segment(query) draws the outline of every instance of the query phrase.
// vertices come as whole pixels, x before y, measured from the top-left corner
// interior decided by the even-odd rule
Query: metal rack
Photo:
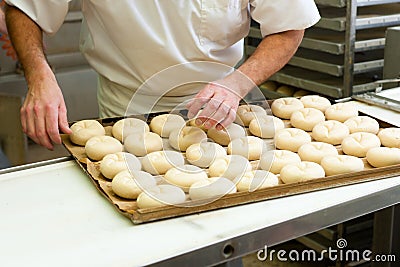
[[[386,28],[395,25],[400,25],[400,1],[357,0],[315,0],[320,10],[321,20],[314,26],[307,30],[299,49],[295,55],[283,69],[271,77],[270,80],[280,83],[319,93],[335,99],[349,97],[356,93],[360,93],[374,90],[377,85],[373,82],[383,77],[382,76]],[[261,35],[258,25],[254,23],[246,40],[245,55],[250,56],[261,39]],[[272,97],[274,93],[270,92]]]

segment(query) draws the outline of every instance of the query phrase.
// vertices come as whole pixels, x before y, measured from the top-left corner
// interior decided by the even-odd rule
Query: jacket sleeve
[[[72,0],[5,0],[6,3],[19,9],[23,12],[39,25],[43,31],[49,34],[54,34],[60,27],[63,23],[68,11],[68,3]]]
[[[272,0],[250,0],[250,13],[253,20],[257,21],[260,25],[261,32],[263,37],[272,34],[289,30],[300,30],[310,27],[319,21],[320,17],[317,7],[313,0],[278,0],[280,1]]]

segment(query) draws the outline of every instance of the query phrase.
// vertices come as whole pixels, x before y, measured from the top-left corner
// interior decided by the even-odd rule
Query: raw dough
[[[251,121],[249,125],[249,131],[254,135],[263,138],[272,138],[274,137],[276,132],[284,128],[285,128],[284,122],[280,119],[274,116],[264,115],[266,116],[258,116]]]
[[[111,154],[124,151],[123,150],[123,145],[116,139],[112,137],[108,136],[94,136],[87,141],[85,146],[85,150],[86,154],[90,159],[99,161],[103,159],[103,157],[109,154]]]
[[[238,155],[229,155],[224,157],[216,159],[209,167],[209,177],[224,177],[233,180],[242,177],[245,172],[252,170],[252,167],[249,161],[245,157]]]
[[[370,165],[374,167],[383,167],[393,165],[400,164],[400,148],[378,147],[374,148],[372,148],[367,152],[366,157],[367,160]]]
[[[293,163],[297,163],[301,162],[299,155],[291,151],[285,150],[272,150],[263,154],[260,159],[260,168],[264,170],[269,171],[275,174],[279,174],[281,170],[285,165]]]
[[[209,138],[210,138],[215,142],[223,146],[226,146],[234,139],[246,136],[246,133],[243,127],[237,124],[233,123],[226,128],[222,130],[218,130],[214,127],[208,130],[207,134]]]
[[[383,146],[389,147],[400,148],[400,128],[396,128],[392,127],[391,128],[387,128],[383,129],[378,133],[378,137],[379,137]]]
[[[172,131],[171,132],[169,136],[169,144],[175,149],[181,151],[186,151],[189,146],[193,144],[202,142],[207,140],[207,135],[204,131],[197,127],[189,126],[184,126],[186,127],[176,129]]]
[[[205,168],[210,166],[217,158],[225,157],[227,154],[226,150],[220,145],[216,143],[208,142],[203,142],[195,144],[188,147],[186,151],[186,158],[188,162],[196,166]]]
[[[290,120],[291,125],[294,127],[307,131],[312,131],[313,127],[317,124],[321,122],[325,121],[325,117],[322,111],[319,110],[314,108],[305,108],[299,110],[292,113]]]
[[[344,122],[345,125],[349,127],[350,133],[361,132],[368,132],[373,134],[377,134],[379,130],[379,123],[374,119],[370,117],[366,116],[357,116],[349,119]]]
[[[143,209],[161,207],[171,205],[177,205],[181,204],[186,201],[186,196],[183,190],[177,186],[162,184],[164,185],[159,185],[152,187],[147,188],[141,193],[139,195],[136,202],[139,209]]]
[[[249,160],[258,160],[263,152],[266,152],[267,148],[266,144],[263,139],[253,136],[246,136],[244,137],[238,138],[231,141],[228,146],[227,150],[228,154],[233,155],[240,155],[248,159]]]
[[[182,154],[176,151],[170,151],[164,150],[166,151],[158,151],[150,153],[142,159],[142,169],[154,175],[164,174],[170,169],[174,167],[178,167],[184,165],[184,158]]]
[[[129,199],[136,199],[141,192],[146,188],[152,187],[156,186],[156,181],[154,177],[148,173],[141,171],[133,170],[129,171],[125,170],[118,173],[114,178],[111,183],[112,189],[115,194],[121,197]]]
[[[319,110],[323,112],[325,112],[327,108],[329,108],[331,105],[330,101],[326,98],[318,95],[308,95],[300,98],[300,100],[303,104],[305,108],[314,108]]]
[[[364,165],[363,160],[357,157],[346,155],[338,155],[336,156],[327,156],[322,159],[321,164],[325,171],[327,176],[346,173],[357,172],[361,171],[364,169]]]
[[[152,132],[140,132],[131,134],[125,138],[124,146],[126,151],[140,157],[144,156],[152,152],[158,151],[162,150],[163,146],[163,142],[161,137],[157,134]]]
[[[275,144],[277,148],[284,150],[289,150],[295,152],[297,152],[300,146],[306,143],[312,142],[311,141],[311,137],[308,133],[303,130],[295,128],[286,128],[277,132],[275,136]]]
[[[338,103],[333,105],[326,109],[325,114],[327,120],[335,120],[340,122],[344,122],[349,119],[349,118],[358,116],[358,111],[357,107],[350,102],[346,103]]]
[[[86,142],[92,137],[97,136],[104,136],[105,134],[105,130],[104,128],[98,121],[94,120],[83,120],[73,124],[70,128],[72,132],[70,135],[70,139],[73,143],[81,146],[85,146]]]
[[[302,145],[299,149],[298,154],[302,161],[309,161],[314,162],[320,164],[322,159],[324,156],[333,155],[333,156],[338,155],[338,150],[331,144],[326,143],[322,142],[313,142]]]
[[[263,107],[255,105],[240,105],[237,110],[235,123],[239,124],[240,125],[248,126],[251,120],[258,116],[262,116],[267,114],[265,109]]]
[[[251,192],[265,188],[275,186],[279,184],[279,178],[274,174],[268,171],[262,170],[253,170],[255,171],[246,172],[241,179],[237,182],[236,186],[239,192],[243,191],[247,192]]]
[[[112,130],[112,135],[117,139],[122,142],[125,138],[131,134],[136,133],[140,133],[149,132],[149,128],[148,124],[144,121],[136,118],[126,118],[118,121],[113,125]]]
[[[198,200],[209,199],[215,200],[228,194],[231,194],[237,192],[237,189],[234,183],[230,180],[226,178],[222,177],[213,177],[206,180],[202,180],[195,183],[190,187],[189,191],[189,195],[190,199],[194,200]]]
[[[343,123],[333,120],[327,120],[329,121],[322,122],[318,124],[313,128],[312,132],[312,136],[316,141],[325,142],[330,144],[335,145],[341,144],[342,140],[349,135],[350,132],[348,127]]]
[[[173,130],[181,128],[186,125],[186,123],[184,119],[180,116],[175,114],[164,114],[156,116],[152,119],[150,123],[150,127],[151,131],[156,133],[162,137],[169,137],[170,134]]]
[[[129,153],[123,152],[119,152],[117,153],[109,154],[103,157],[100,163],[100,171],[105,178],[112,179],[118,173],[124,170],[141,170],[141,163],[139,159],[135,156]]]
[[[323,168],[319,164],[312,162],[303,161],[299,163],[290,164],[283,167],[280,173],[280,178],[282,182],[286,184],[302,182],[310,180],[317,179],[325,177],[325,172]]]
[[[290,119],[292,113],[303,108],[304,108],[304,106],[302,102],[298,99],[293,97],[284,97],[286,98],[281,98],[274,100],[271,106],[272,113],[276,116],[283,119]]]
[[[368,150],[375,147],[380,147],[381,143],[380,140],[375,134],[362,132],[356,132],[343,139],[341,146],[344,153],[348,155],[359,157],[365,157],[367,153]]]
[[[198,181],[208,179],[208,176],[206,172],[202,169],[196,166],[190,165],[182,165],[184,166],[175,167],[170,169],[165,173],[164,177],[166,181],[170,184],[177,186],[181,188],[187,193],[191,185]]]

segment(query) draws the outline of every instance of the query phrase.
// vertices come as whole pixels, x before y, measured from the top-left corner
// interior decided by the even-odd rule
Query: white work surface
[[[399,203],[400,195],[400,177],[396,177],[265,201],[149,223],[135,225],[128,219],[120,214],[99,192],[75,161],[71,160],[12,172],[0,175],[0,267],[23,266],[57,267],[64,266],[108,266],[141,266],[170,259],[183,254],[188,255],[183,262],[203,249],[239,237],[242,243],[247,237],[254,240],[254,232],[271,229],[271,234],[266,236],[258,235],[258,249],[264,244],[278,243],[343,221]],[[248,240],[248,244],[252,244],[253,240]]]

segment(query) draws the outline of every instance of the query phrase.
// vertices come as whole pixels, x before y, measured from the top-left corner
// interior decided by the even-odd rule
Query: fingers
[[[192,118],[197,115],[200,110],[203,106],[205,104],[213,97],[214,93],[214,92],[213,88],[209,85],[208,85],[198,93],[190,103],[186,106],[188,110],[188,118]]]
[[[46,109],[46,111],[41,107],[36,105],[33,109],[33,118],[29,120],[33,119],[35,130],[35,137],[38,141],[39,144],[51,150],[53,149],[53,145],[52,144],[49,136],[47,132],[46,122],[46,118],[48,115],[44,113],[48,113]]]
[[[64,103],[63,102],[59,109],[58,116],[58,125],[61,131],[62,132],[66,134],[71,134],[72,132],[70,128],[69,127],[67,116],[67,111]]]

